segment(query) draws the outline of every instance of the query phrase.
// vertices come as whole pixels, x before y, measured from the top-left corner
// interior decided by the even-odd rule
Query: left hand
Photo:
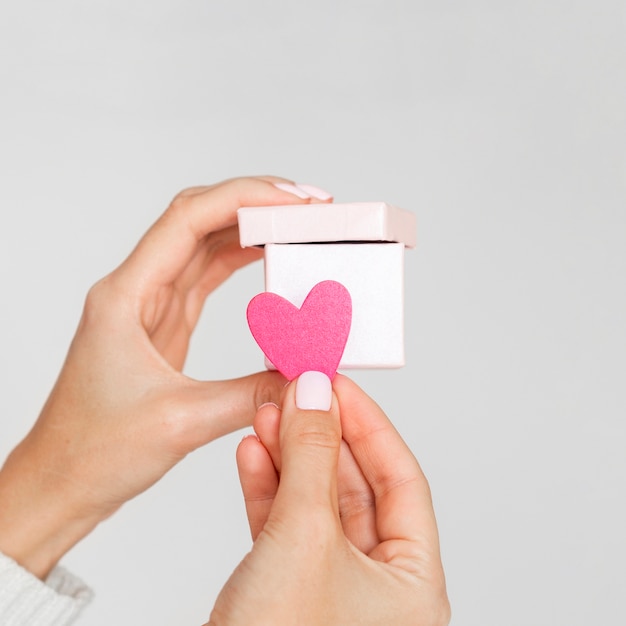
[[[283,178],[260,177],[237,179],[181,192],[120,267],[93,287],[86,300],[83,315],[60,376],[34,428],[10,456],[0,472],[0,550],[42,578],[72,545],[128,500],[148,488],[191,451],[220,436],[249,424],[259,404],[279,397],[285,380],[277,373],[265,372],[232,381],[200,382],[181,374],[191,336],[207,296],[237,269],[263,255],[258,249],[240,249],[235,211],[241,206],[304,204],[315,201]]]

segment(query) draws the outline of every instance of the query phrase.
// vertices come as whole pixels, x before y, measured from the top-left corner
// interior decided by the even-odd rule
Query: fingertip
[[[301,374],[297,380],[295,394],[295,403],[297,408],[301,410],[306,410],[329,411],[332,405],[333,396],[332,385],[331,381],[327,375],[318,371],[309,371]]]
[[[274,183],[274,186],[281,190],[293,195],[302,200],[311,200],[312,196],[306,191],[300,187],[296,185],[289,183],[284,183],[280,182],[278,183]]]
[[[255,467],[255,461],[259,455],[259,451],[258,447],[262,445],[256,434],[246,434],[238,445],[236,451],[236,459],[239,470],[247,471]]]
[[[280,458],[279,435],[281,411],[277,405],[273,403],[266,403],[259,408],[253,422],[253,427],[257,436],[269,453],[276,468],[280,470]]]
[[[337,372],[332,382],[334,390],[338,391],[359,388],[357,384],[349,377],[344,374]]]
[[[279,407],[283,396],[287,380],[282,374],[277,371],[266,371],[253,374],[247,378],[254,382],[255,389],[254,396],[255,406],[257,410],[262,407],[273,404]]]
[[[305,183],[299,183],[291,181],[281,181],[272,183],[276,188],[290,194],[299,200],[299,203],[311,203],[315,204],[324,203],[333,203],[333,194],[319,187]]]
[[[316,186],[305,183],[296,183],[298,188],[306,193],[314,199],[320,202],[331,202],[333,199],[333,195],[329,192]]]
[[[271,401],[263,403],[259,406],[257,410],[257,415],[258,413],[269,412],[273,410],[273,409],[280,410],[278,406],[275,402]]]
[[[259,491],[263,493],[275,489],[276,477],[276,471],[268,451],[256,435],[252,434],[244,437],[238,446],[236,452],[236,460],[240,481],[245,499],[254,498]]]
[[[296,415],[301,415],[305,414],[326,416],[326,420],[332,422],[333,417],[339,418],[339,403],[333,387],[333,383],[323,372],[311,371],[302,374],[287,384],[283,389],[283,395],[281,412],[284,417],[287,412],[290,420]],[[281,424],[286,420],[282,419]]]
[[[341,428],[339,416],[339,405],[336,397],[332,390],[331,382],[326,375],[318,372],[306,372],[293,381],[285,390],[279,430],[281,453],[285,452],[284,448],[289,441],[289,447],[295,446],[295,449],[303,445],[306,449],[310,444],[314,448],[318,445],[323,448],[334,449],[337,455],[341,437]]]

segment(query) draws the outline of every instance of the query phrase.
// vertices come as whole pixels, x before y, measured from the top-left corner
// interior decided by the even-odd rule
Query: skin
[[[254,545],[220,593],[208,626],[319,626],[331,624],[351,625],[442,626],[449,623],[450,611],[439,550],[438,534],[429,487],[417,461],[381,409],[353,382],[339,374],[335,379],[331,411],[299,411],[294,402],[296,382],[286,389],[281,411],[276,405],[261,406],[253,422],[257,436],[246,437],[238,447],[237,460]]]
[[[152,485],[190,452],[220,436],[250,424],[260,403],[279,399],[285,380],[276,373],[264,372],[237,380],[213,382],[194,381],[181,373],[193,331],[207,296],[237,269],[261,257],[260,250],[240,248],[235,213],[240,206],[311,203],[273,185],[292,181],[271,177],[233,179],[213,186],[192,188],[180,193],[120,267],[96,284],[87,296],[82,318],[59,377],[33,429],[8,457],[0,473],[0,550],[42,579],[68,550],[126,502]]]
[[[207,296],[237,269],[261,257],[261,251],[239,247],[235,210],[242,206],[300,204],[316,201],[276,188],[275,183],[293,183],[274,177],[240,178],[181,192],[121,266],[90,289],[76,334],[58,379],[34,427],[10,455],[0,471],[0,550],[42,579],[67,551],[128,500],[150,487],[192,450],[253,422],[257,436],[246,437],[238,449],[237,458],[254,546],[220,593],[209,623],[213,626],[367,624],[438,626],[448,624],[449,612],[435,520],[428,485],[417,462],[380,408],[348,378],[336,376],[331,411],[300,411],[293,402],[296,382],[287,386],[278,373],[264,372],[233,381],[196,381],[181,373],[191,336]]]

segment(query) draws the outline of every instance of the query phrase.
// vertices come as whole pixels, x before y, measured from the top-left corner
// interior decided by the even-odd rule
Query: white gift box
[[[342,283],[348,290],[352,299],[352,326],[339,368],[377,368],[400,367],[404,364],[404,248],[416,246],[416,219],[414,214],[382,202],[341,204],[317,204],[240,208],[238,214],[241,247],[265,246],[265,290],[279,295],[300,307],[310,290],[320,281],[333,280]]]

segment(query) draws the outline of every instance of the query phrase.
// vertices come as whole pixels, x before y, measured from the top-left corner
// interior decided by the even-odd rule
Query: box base
[[[313,286],[324,280],[334,280],[343,284],[350,292],[353,312],[351,330],[339,369],[371,368],[391,368],[403,366],[405,362],[404,347],[404,243],[334,243],[330,244],[266,244],[265,249],[265,291],[276,293],[300,307]]]

